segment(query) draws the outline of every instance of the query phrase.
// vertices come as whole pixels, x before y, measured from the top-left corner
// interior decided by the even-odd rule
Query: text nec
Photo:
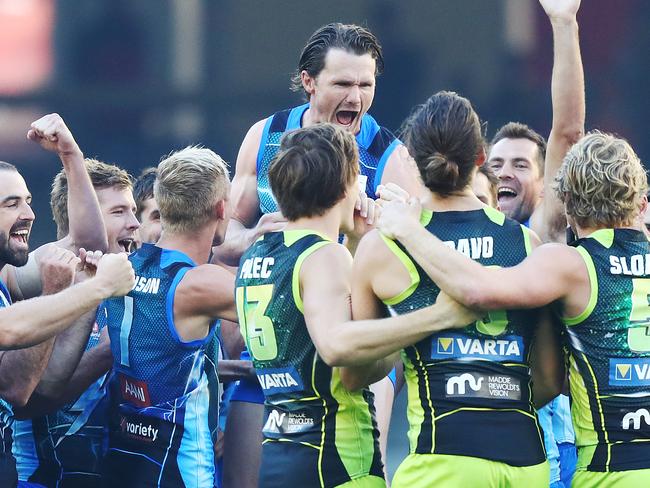
[[[474,237],[467,239],[459,239],[457,243],[453,241],[444,241],[444,244],[449,247],[458,251],[468,257],[475,260],[482,258],[489,258],[493,257],[494,247],[493,238],[490,236],[486,236],[482,237]]]
[[[271,269],[274,264],[274,257],[256,257],[245,260],[245,261],[241,267],[239,278],[244,279],[260,278],[265,279],[270,278],[271,274]]]

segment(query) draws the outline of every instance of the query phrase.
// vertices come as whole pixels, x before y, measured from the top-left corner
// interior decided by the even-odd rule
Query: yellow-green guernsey
[[[334,487],[356,480],[355,486],[383,486],[382,464],[378,446],[378,433],[373,420],[374,407],[371,393],[367,390],[350,393],[341,384],[338,369],[329,367],[319,356],[308,332],[304,318],[299,282],[300,267],[306,258],[321,247],[332,243],[326,238],[308,231],[287,231],[266,234],[242,256],[236,278],[236,297],[240,326],[265,396],[265,422],[263,430],[264,439],[259,487]]]
[[[647,238],[640,232],[628,229],[607,229],[598,231],[574,244],[584,260],[588,270],[591,284],[591,299],[587,308],[578,317],[564,318],[570,340],[570,386],[572,398],[572,415],[576,433],[576,443],[579,449],[578,470],[598,472],[650,469],[650,249]],[[650,485],[650,470],[646,479]]]
[[[433,334],[402,351],[408,390],[408,408],[410,452],[415,455],[427,454],[465,456],[500,462],[517,467],[539,465],[545,462],[543,437],[531,399],[531,381],[528,360],[535,331],[536,311],[492,311],[487,318],[461,329]],[[505,267],[517,265],[530,253],[529,230],[495,210],[486,208],[473,211],[423,212],[421,219],[427,230],[451,247],[484,265]],[[391,250],[401,259],[411,276],[411,285],[400,294],[384,302],[398,315],[433,304],[440,290],[398,243],[385,239]]]

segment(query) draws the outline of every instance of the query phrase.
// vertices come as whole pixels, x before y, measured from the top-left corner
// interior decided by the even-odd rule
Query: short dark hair
[[[540,176],[544,175],[544,165],[545,161],[547,144],[545,139],[541,135],[525,124],[517,122],[510,122],[498,129],[490,144],[490,148],[503,139],[527,139],[535,143],[538,148],[538,160],[537,160]]]
[[[156,167],[149,167],[144,169],[135,181],[133,192],[137,208],[136,217],[140,221],[141,214],[144,209],[144,201],[154,198],[154,184],[157,178],[158,170]]]
[[[492,169],[486,164],[481,164],[483,165],[479,166],[478,172],[484,175],[488,179],[490,193],[492,197],[494,202],[498,202],[498,194],[497,189],[498,183],[498,179],[496,175]]]
[[[411,156],[415,159],[423,181],[429,190],[443,196],[447,196],[469,185],[475,167],[477,158],[483,149],[483,141],[481,123],[469,100],[453,92],[442,91],[433,95],[423,104],[417,107],[404,124],[402,128],[402,136]]]
[[[1,161],[0,162],[0,170],[9,171],[13,171],[17,172],[17,168],[12,164],[7,162]]]
[[[114,187],[121,189],[131,189],[133,184],[131,176],[124,170],[115,165],[104,163],[95,159],[85,159],[85,165],[94,189],[97,190]],[[54,220],[57,226],[57,238],[61,239],[69,233],[68,205],[68,184],[67,175],[63,169],[55,177],[52,186],[50,202]]]
[[[383,71],[384,63],[382,49],[377,38],[366,28],[353,24],[331,23],[321,27],[312,34],[301,53],[297,69],[291,79],[291,90],[296,91],[304,90],[301,79],[301,72],[306,70],[313,79],[324,69],[325,59],[329,49],[336,48],[359,55],[370,54],[376,63],[375,76],[379,75]]]
[[[352,134],[332,124],[317,124],[286,133],[281,140],[279,151],[271,163],[269,170],[269,179],[271,188],[282,214],[291,222],[300,218],[322,215],[343,198],[351,182],[359,175],[359,158],[356,140]]]

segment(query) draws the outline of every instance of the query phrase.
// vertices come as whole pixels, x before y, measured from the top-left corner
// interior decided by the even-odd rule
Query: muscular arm
[[[257,155],[266,119],[253,125],[246,135],[239,151],[236,163],[235,172],[231,188],[231,204],[234,211],[229,223],[224,243],[213,249],[216,261],[233,266],[237,266],[241,256],[245,251],[260,235],[273,230],[278,230],[277,222],[284,220],[276,213],[272,214],[260,221],[260,225],[256,225],[260,216],[259,203],[257,191]]]
[[[234,287],[234,275],[222,267],[210,264],[204,264],[188,271],[178,286],[174,300],[174,318],[179,335],[185,341],[203,338],[208,333],[207,326],[211,321],[220,318],[235,322],[237,321]]]
[[[374,361],[381,360],[437,330],[466,325],[475,319],[474,315],[449,300],[408,314],[378,319],[384,315],[375,299],[366,308],[354,306],[355,317],[364,319],[351,321],[350,294],[351,275],[358,276],[362,268],[356,266],[353,274],[351,256],[342,246],[331,244],[315,252],[303,264],[300,274],[301,292],[305,318],[310,335],[321,357],[329,366],[365,366]],[[353,295],[355,305],[368,297],[356,299]],[[393,357],[384,366],[395,364]],[[365,237],[360,246],[364,246]]]
[[[544,199],[531,218],[531,228],[537,232],[544,242],[565,242],[566,219],[563,206],[553,190],[554,179],[568,150],[584,135],[585,113],[585,100],[584,75],[579,43],[579,34],[576,13],[581,0],[540,0],[549,17],[553,31],[554,51],[554,59],[551,90],[552,94],[553,120],[551,132],[548,141],[545,163],[544,186]]]

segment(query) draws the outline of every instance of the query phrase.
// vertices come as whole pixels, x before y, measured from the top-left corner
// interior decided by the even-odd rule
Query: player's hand
[[[251,244],[261,236],[267,233],[282,231],[289,221],[279,212],[274,212],[272,213],[262,215],[257,224],[252,230],[252,235]]]
[[[559,20],[575,20],[577,12],[580,6],[581,0],[539,0],[547,15],[552,20],[556,19]]]
[[[38,257],[38,262],[42,285],[42,291],[43,295],[47,295],[54,294],[70,286],[73,282],[75,275],[76,269],[80,262],[79,258],[72,252],[54,245],[51,245],[46,247]]]
[[[79,248],[79,256],[80,262],[78,266],[75,281],[77,283],[84,281],[95,276],[98,262],[103,255],[102,251],[87,251],[83,248]]]
[[[76,154],[82,154],[70,131],[61,117],[57,113],[46,115],[32,123],[30,129],[27,134],[27,138],[38,143],[45,149],[56,153],[60,156]]]
[[[381,206],[385,203],[393,201],[397,201],[406,202],[411,196],[403,189],[395,183],[389,183],[385,185],[380,185],[377,187],[376,194],[378,197],[377,203]]]
[[[383,203],[381,207],[381,211],[378,219],[376,225],[380,232],[389,238],[398,240],[402,237],[409,234],[412,227],[420,225],[420,216],[422,209],[419,199],[415,198],[411,198],[407,201],[395,200]]]
[[[441,290],[437,297],[435,305],[437,307],[444,307],[444,315],[448,323],[447,324],[449,328],[463,328],[481,318],[484,313],[478,312],[468,308],[458,302],[442,291]]]
[[[109,297],[122,296],[130,292],[135,283],[135,276],[133,268],[126,254],[121,253],[117,254],[109,254],[105,255],[98,261],[96,274],[94,279],[98,280],[100,286],[107,298]]]

